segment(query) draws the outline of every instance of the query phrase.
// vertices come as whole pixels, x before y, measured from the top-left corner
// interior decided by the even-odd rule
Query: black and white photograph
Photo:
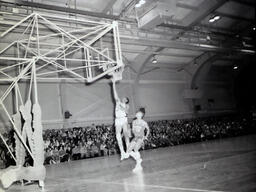
[[[0,0],[0,192],[256,192],[256,82],[255,41],[256,29],[255,14],[256,0]]]

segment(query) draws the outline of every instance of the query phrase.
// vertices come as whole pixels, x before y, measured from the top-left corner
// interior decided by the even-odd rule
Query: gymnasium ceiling
[[[0,0],[0,33],[21,19],[24,15],[29,14],[34,11],[47,13],[72,18],[85,18],[89,17],[95,20],[118,20],[120,25],[120,30],[123,53],[125,63],[131,67],[133,71],[139,74],[151,69],[162,69],[181,70],[184,66],[197,62],[204,53],[209,52],[213,52],[220,55],[212,62],[214,66],[223,67],[232,66],[236,63],[249,55],[255,55],[255,48],[253,42],[255,35],[255,0],[145,0],[144,4],[136,8],[141,0],[32,0],[25,1],[19,0]],[[213,22],[209,22],[217,16],[220,17]],[[153,58],[157,60],[157,64],[152,63]],[[68,24],[64,19],[62,24]]]

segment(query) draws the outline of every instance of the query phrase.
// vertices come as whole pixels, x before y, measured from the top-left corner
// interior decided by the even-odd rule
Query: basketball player
[[[112,78],[113,86],[113,91],[115,102],[115,121],[116,137],[120,151],[121,155],[121,160],[124,160],[122,159],[127,158],[127,154],[125,153],[123,144],[122,139],[122,132],[124,136],[125,137],[126,149],[128,148],[130,141],[130,130],[128,127],[128,121],[127,117],[129,108],[129,99],[126,97],[121,100],[119,98],[116,89],[116,84],[115,86],[116,81],[114,77]]]
[[[138,110],[136,114],[136,118],[132,123],[132,131],[134,135],[134,138],[133,138],[127,151],[128,156],[130,156],[134,158],[136,162],[136,165],[134,169],[133,168],[133,172],[135,172],[139,171],[143,169],[141,165],[142,160],[140,155],[139,150],[140,149],[142,145],[144,140],[147,139],[150,132],[149,127],[147,123],[143,118],[145,114],[145,110],[146,109],[142,108]],[[146,133],[146,137],[145,134],[145,129],[147,130]]]

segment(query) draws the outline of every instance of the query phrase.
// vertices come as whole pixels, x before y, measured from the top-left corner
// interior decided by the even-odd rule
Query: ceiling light
[[[211,23],[212,23],[220,19],[221,17],[218,15],[216,15],[212,17],[209,19],[210,24]]]
[[[219,15],[215,15],[214,17],[215,21],[219,20],[220,18],[220,16]]]
[[[212,23],[215,21],[212,17],[210,20],[209,18],[209,22]]]
[[[146,1],[145,0],[141,0],[138,2],[142,5],[146,3]]]
[[[254,32],[256,29],[256,27],[253,27]]]
[[[238,68],[238,66],[236,65],[232,68],[235,70],[239,69]]]
[[[156,64],[157,62],[158,61],[154,58],[152,61],[153,64]]]
[[[154,57],[156,56],[153,56],[152,63],[155,64],[158,62],[156,58]]]
[[[141,7],[141,4],[138,3],[134,6],[137,8]]]
[[[135,7],[138,8],[142,6],[142,5],[146,3],[146,1],[144,0],[140,0],[136,5],[135,3]]]

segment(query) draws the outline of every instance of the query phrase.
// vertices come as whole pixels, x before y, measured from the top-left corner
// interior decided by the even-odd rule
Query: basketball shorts
[[[128,120],[127,117],[122,117],[120,118],[116,118],[115,121],[115,126],[118,127],[123,127],[123,126],[128,124]]]

